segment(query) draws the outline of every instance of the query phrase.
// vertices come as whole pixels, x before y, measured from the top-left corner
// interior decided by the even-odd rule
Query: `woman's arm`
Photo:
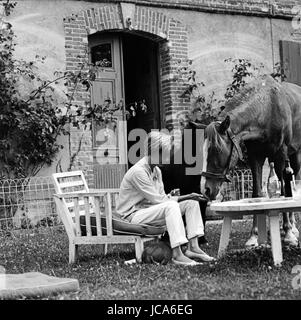
[[[177,201],[179,202],[189,200],[193,200],[206,202],[209,200],[206,197],[201,194],[194,193],[190,193],[190,194],[179,196],[178,195],[178,199]]]

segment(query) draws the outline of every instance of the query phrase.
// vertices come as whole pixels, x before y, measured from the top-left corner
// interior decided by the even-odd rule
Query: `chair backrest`
[[[89,190],[86,180],[82,171],[75,171],[71,172],[55,173],[52,175],[55,189],[57,195],[65,195],[65,197],[59,197],[55,196],[55,201],[68,234],[71,237],[78,236],[82,236],[82,229],[86,230],[87,236],[93,235],[93,231],[97,230],[97,236],[103,236],[102,229],[105,230],[106,236],[113,236],[113,215],[114,217],[114,222],[117,227],[121,222],[119,221],[115,211],[118,197],[119,195],[119,189],[114,188],[98,189],[93,189]],[[133,234],[133,232],[116,230],[120,233],[127,234]],[[96,220],[96,226],[91,227],[92,219]]]
[[[78,192],[82,191],[85,192],[89,192],[89,189],[83,173],[82,171],[73,171],[69,172],[55,173],[52,175],[54,180],[56,192],[59,194],[67,193],[72,192]]]
[[[85,193],[90,191],[89,190],[86,180],[82,171],[73,171],[71,172],[55,173],[52,175],[54,182],[54,186],[57,194],[72,193],[76,193],[81,192]],[[75,216],[74,209],[74,201],[71,199],[63,199],[64,204],[68,208],[70,216],[73,217]],[[80,211],[80,215],[84,215],[85,213],[84,209],[85,203],[83,198],[79,202]],[[93,201],[91,197],[89,197],[89,201],[90,211],[92,214],[94,211],[94,205]]]

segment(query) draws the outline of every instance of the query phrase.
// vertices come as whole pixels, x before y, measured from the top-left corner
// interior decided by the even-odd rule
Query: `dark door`
[[[127,106],[139,101],[144,100],[147,107],[147,112],[138,111],[135,117],[130,118],[127,124],[128,134],[132,129],[139,128],[144,129],[147,133],[154,129],[161,128],[160,110],[160,106],[158,62],[158,44],[151,40],[138,36],[127,34],[122,35],[123,55],[124,80],[125,90],[125,101]],[[135,142],[128,141],[128,148],[130,148]]]
[[[296,84],[301,86],[301,44],[300,42],[288,41],[280,41],[280,49],[281,65],[283,69],[285,76],[285,81]]]
[[[160,122],[159,100],[158,79],[158,44],[150,40],[140,37],[127,34],[124,34],[122,39],[123,43],[123,58],[124,72],[125,94],[125,100],[127,105],[144,99],[148,108],[146,113],[139,112],[136,117],[131,119],[128,125],[129,130],[133,128],[144,128],[148,133],[151,129],[160,128]]]

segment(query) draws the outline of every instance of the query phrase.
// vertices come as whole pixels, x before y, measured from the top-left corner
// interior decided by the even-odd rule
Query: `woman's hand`
[[[208,200],[204,195],[196,193],[190,193],[190,194],[179,196],[178,201],[179,202],[188,200],[192,200],[199,201],[208,202]]]
[[[201,201],[208,201],[208,199],[204,196],[201,194],[195,193],[191,193],[189,194],[190,200]]]

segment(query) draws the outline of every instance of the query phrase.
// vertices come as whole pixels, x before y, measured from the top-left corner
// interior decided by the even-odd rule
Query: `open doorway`
[[[93,124],[92,130],[93,164],[94,175],[96,180],[95,185],[98,188],[111,187],[119,187],[121,180],[114,178],[123,176],[128,167],[132,165],[128,160],[128,151],[136,141],[127,141],[128,134],[132,129],[139,128],[143,129],[147,132],[161,127],[159,81],[159,56],[158,43],[152,40],[136,35],[123,32],[107,32],[94,34],[89,37],[90,57],[91,63],[95,63],[100,62],[102,66],[98,72],[92,86],[91,94],[92,98],[92,105],[96,104],[101,105],[107,100],[117,102],[124,101],[126,105],[144,100],[147,107],[147,112],[138,112],[136,116],[128,120],[126,126],[122,124],[118,126],[114,124],[106,132],[107,124]],[[139,158],[144,155],[137,153],[135,158]],[[119,120],[123,119],[122,115]]]
[[[161,128],[160,109],[159,72],[159,66],[158,59],[159,55],[158,50],[158,43],[142,37],[126,33],[122,35],[123,62],[124,78],[124,87],[125,101],[126,105],[144,100],[147,107],[147,112],[138,112],[136,116],[128,120],[127,127],[127,133],[136,128],[141,128],[149,132],[153,129]],[[128,142],[128,149],[136,142]]]

